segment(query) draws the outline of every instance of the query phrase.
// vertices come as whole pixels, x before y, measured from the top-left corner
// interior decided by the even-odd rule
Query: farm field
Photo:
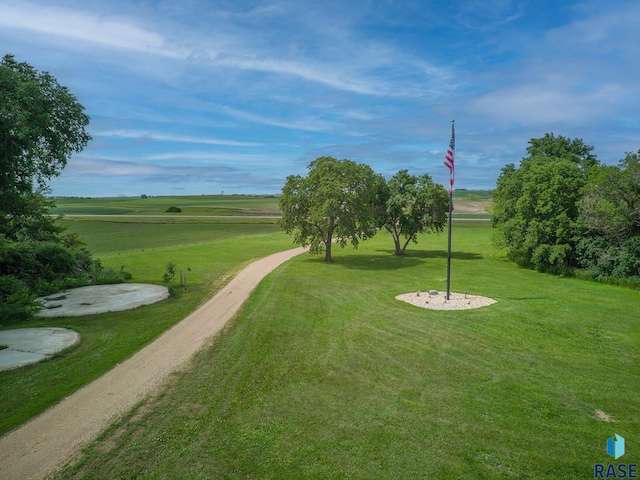
[[[630,463],[640,456],[640,351],[639,291],[541,274],[513,266],[490,242],[491,229],[487,223],[459,222],[454,225],[452,290],[496,298],[496,305],[470,311],[431,311],[395,301],[395,294],[446,288],[446,235],[422,237],[403,258],[392,256],[392,239],[382,232],[356,250],[336,248],[333,265],[324,264],[320,256],[300,255],[269,275],[213,345],[196,356],[191,368],[109,430],[87,449],[78,463],[61,472],[58,478],[529,478],[534,479],[591,478],[594,463],[609,463],[605,441],[616,433],[625,438]],[[279,248],[287,241],[274,233],[263,236]],[[109,257],[135,258],[133,251]]]
[[[51,211],[55,214],[90,215],[157,215],[178,216],[201,215],[273,215],[279,213],[278,204],[278,198],[271,196],[204,195],[200,196],[162,196],[145,198],[135,197],[113,198],[56,198],[56,207]],[[177,214],[165,211],[172,206],[179,207],[183,211]]]

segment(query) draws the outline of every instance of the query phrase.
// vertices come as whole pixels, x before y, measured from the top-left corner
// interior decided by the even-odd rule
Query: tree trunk
[[[333,262],[331,254],[332,241],[332,237],[333,227],[329,227],[327,234],[327,237],[325,243],[325,263],[331,263]]]
[[[405,255],[406,248],[411,240],[412,240],[412,237],[409,237],[406,241],[403,247],[402,248],[402,255]]]
[[[395,255],[399,256],[404,255],[404,250],[405,249],[401,248],[399,236],[398,238],[396,235],[392,235],[394,241],[395,249]]]

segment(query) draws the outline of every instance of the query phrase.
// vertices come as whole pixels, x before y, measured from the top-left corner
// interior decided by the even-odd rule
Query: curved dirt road
[[[274,254],[254,262],[237,274],[232,281],[202,306],[151,343],[101,377],[66,398],[56,405],[0,439],[0,476],[3,480],[44,478],[61,466],[107,427],[163,383],[169,373],[182,365],[231,319],[262,278],[283,262],[305,251],[302,247]]]

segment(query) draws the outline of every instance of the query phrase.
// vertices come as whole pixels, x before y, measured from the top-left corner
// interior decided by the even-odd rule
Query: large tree
[[[71,154],[82,150],[91,137],[85,130],[90,120],[73,95],[46,72],[38,72],[28,64],[17,62],[13,56],[5,55],[0,63],[0,326],[29,318],[38,307],[33,301],[36,295],[49,294],[64,288],[87,283],[89,274],[98,268],[88,251],[75,243],[73,236],[63,237],[59,235],[63,230],[48,213],[53,202],[44,195],[49,192],[47,181],[60,174]]]
[[[417,235],[421,233],[442,231],[446,222],[446,216],[448,209],[448,195],[443,186],[434,183],[429,175],[411,176],[406,169],[400,171],[387,182],[380,218],[380,223],[391,235],[394,241],[395,255],[404,255],[407,245],[411,242],[417,243]]]
[[[509,257],[522,264],[534,266],[541,269],[559,269],[575,264],[575,247],[583,230],[578,207],[589,175],[598,163],[592,152],[593,148],[584,144],[580,139],[570,140],[564,137],[547,134],[543,138],[530,140],[527,150],[529,155],[521,160],[519,168],[510,163],[503,168],[493,195],[494,211],[492,221],[496,230],[494,241],[500,246],[506,247]]]
[[[48,192],[47,181],[60,174],[71,154],[82,150],[91,138],[85,129],[90,121],[82,106],[66,87],[60,85],[55,78],[46,72],[39,72],[27,63],[18,63],[12,55],[5,55],[0,64],[0,234],[13,239],[26,236],[41,235],[54,227],[44,214],[51,205],[45,201],[44,194]]]
[[[294,242],[304,246],[310,246],[310,253],[325,251],[325,262],[332,262],[331,246],[334,240],[343,248],[349,241],[356,249],[359,242],[373,236],[376,232],[377,205],[378,193],[385,180],[368,166],[345,159],[340,160],[330,157],[321,157],[309,163],[307,176],[293,175],[289,176],[283,188],[279,203],[282,211],[281,227],[289,234],[294,234]]]

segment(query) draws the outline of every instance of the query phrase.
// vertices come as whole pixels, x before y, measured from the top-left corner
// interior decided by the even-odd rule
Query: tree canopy
[[[83,150],[90,138],[85,128],[90,121],[82,106],[71,93],[47,72],[37,72],[30,64],[17,62],[13,56],[5,55],[0,64],[0,326],[29,318],[39,307],[34,302],[35,296],[49,294],[68,287],[86,285],[92,275],[101,272],[100,265],[73,235],[61,236],[63,230],[48,213],[54,202],[44,196],[49,191],[47,181],[60,174],[71,154]]]
[[[12,55],[4,55],[0,67],[0,232],[9,238],[16,238],[26,222],[32,224],[36,217],[45,223],[39,227],[50,227],[41,215],[43,204],[42,194],[47,191],[46,181],[60,174],[71,154],[82,150],[91,138],[85,129],[90,121],[82,106],[66,87],[60,85],[55,78],[46,72],[39,72],[27,63],[18,63]]]
[[[338,160],[332,157],[320,157],[309,163],[307,176],[292,175],[287,178],[279,201],[282,212],[281,226],[289,234],[293,234],[295,243],[309,247],[312,254],[325,250],[325,262],[332,262],[331,247],[334,240],[343,248],[349,242],[356,248],[359,242],[376,234],[378,193],[384,184],[384,179],[373,171],[369,166],[356,163],[348,159]]]
[[[494,241],[500,246],[506,247],[509,257],[522,264],[544,269],[558,269],[575,265],[575,247],[583,230],[583,225],[579,217],[579,203],[590,172],[598,162],[592,153],[593,147],[586,145],[579,139],[570,140],[564,137],[547,134],[543,138],[530,140],[527,150],[529,155],[522,160],[518,168],[513,164],[506,165],[498,179],[496,189],[493,194],[494,211],[492,219],[495,229]]]
[[[442,231],[446,223],[446,214],[448,210],[448,194],[442,185],[434,184],[430,176],[426,174],[419,177],[409,174],[405,168],[389,179],[383,194],[382,207],[380,214],[380,224],[392,235],[396,255],[404,255],[407,245],[411,242],[417,243],[417,235],[421,233]]]
[[[579,205],[581,217],[587,229],[586,234],[577,245],[577,250],[580,266],[586,269],[593,278],[602,279],[609,277],[620,278],[640,277],[640,150],[636,153],[627,153],[625,158],[616,166],[599,166],[595,168],[587,184]]]
[[[601,165],[592,153],[593,147],[585,145],[581,140],[547,134],[542,139],[531,139],[527,157],[523,158],[518,167],[510,163],[503,168],[493,195],[494,209],[492,220],[495,228],[494,240],[497,245],[506,247],[508,256],[519,263],[543,270],[584,272],[589,279],[636,286],[640,280],[640,153],[627,153],[617,166]]]

